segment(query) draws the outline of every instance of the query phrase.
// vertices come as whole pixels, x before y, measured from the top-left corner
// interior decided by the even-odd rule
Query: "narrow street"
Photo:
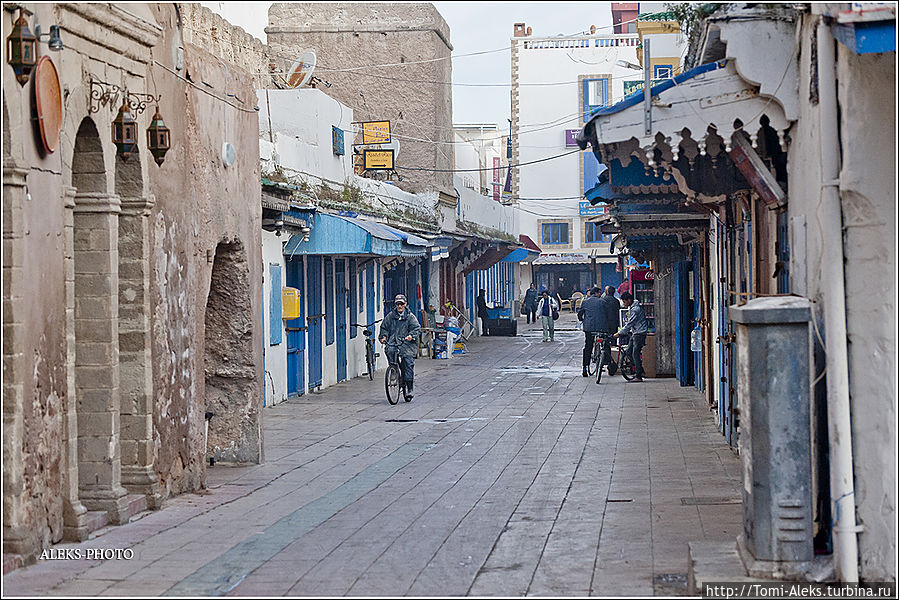
[[[6,595],[440,595],[666,595],[686,593],[687,542],[734,539],[741,531],[740,462],[714,427],[712,416],[695,388],[681,388],[673,378],[626,385],[619,375],[597,383],[580,375],[581,334],[572,315],[561,318],[554,343],[542,343],[539,328],[522,324],[517,337],[482,338],[469,344],[469,354],[446,361],[417,360],[415,401],[391,407],[384,398],[382,376],[358,378],[264,410],[265,463],[256,467],[210,467],[207,493],[181,495],[166,502],[165,510],[138,514],[128,525],[100,530],[83,544],[56,544],[54,551],[81,549],[81,559],[44,560],[3,577]],[[85,557],[87,549],[133,549],[133,559],[91,560]]]

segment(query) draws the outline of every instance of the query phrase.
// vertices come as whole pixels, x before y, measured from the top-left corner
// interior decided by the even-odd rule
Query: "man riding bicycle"
[[[406,297],[400,294],[395,297],[395,309],[386,315],[383,320],[379,332],[379,341],[385,345],[385,350],[390,362],[397,362],[398,358],[402,358],[403,370],[407,400],[411,400],[413,393],[414,359],[418,347],[417,340],[420,330],[420,325],[416,317],[407,307]]]
[[[582,360],[583,369],[582,376],[587,377],[596,336],[598,335],[604,339],[604,348],[603,357],[610,356],[610,341],[612,333],[618,329],[619,315],[619,302],[608,291],[600,297],[600,287],[594,287],[591,291],[591,295],[584,299],[578,312],[578,316],[583,320],[583,329],[585,336],[585,342]],[[605,365],[600,364],[597,368],[601,369]]]
[[[621,296],[622,303],[628,311],[624,324],[614,337],[618,337],[628,333],[632,334],[627,350],[632,356],[636,371],[636,377],[627,383],[642,382],[644,373],[641,357],[641,350],[644,345],[648,331],[648,322],[643,308],[640,303],[636,301],[630,292],[623,292]]]

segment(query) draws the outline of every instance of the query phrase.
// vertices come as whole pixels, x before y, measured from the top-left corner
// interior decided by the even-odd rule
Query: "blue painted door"
[[[676,376],[682,386],[693,385],[694,360],[690,342],[691,341],[693,308],[688,287],[688,273],[692,268],[691,261],[680,261],[674,264],[675,306],[675,358]]]
[[[365,284],[366,294],[365,298],[366,304],[366,313],[367,319],[366,323],[371,323],[375,321],[375,267],[373,262],[371,262],[366,266],[365,275]]]
[[[340,381],[347,379],[347,307],[347,294],[345,268],[345,263],[344,259],[337,259],[335,262],[335,291],[336,295],[335,308],[335,312],[337,363],[337,380]]]
[[[322,304],[322,291],[321,256],[307,256],[307,288],[306,302],[308,338],[309,388],[320,387],[322,382],[322,325],[323,321]]]
[[[288,396],[303,395],[305,387],[304,375],[305,365],[305,340],[306,328],[303,308],[304,284],[304,272],[302,259],[294,257],[286,262],[286,285],[300,290],[301,299],[300,304],[300,318],[285,321],[285,329],[287,337],[287,384]]]

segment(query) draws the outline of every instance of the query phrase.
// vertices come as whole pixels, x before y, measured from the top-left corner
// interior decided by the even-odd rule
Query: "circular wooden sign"
[[[50,154],[58,148],[63,121],[63,113],[61,89],[56,68],[49,56],[42,56],[35,69],[34,82],[34,97],[41,140],[44,150]]]

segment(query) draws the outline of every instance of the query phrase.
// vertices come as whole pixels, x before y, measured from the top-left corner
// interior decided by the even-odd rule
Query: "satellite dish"
[[[316,65],[316,56],[314,52],[310,50],[303,53],[301,57],[295,61],[288,72],[285,82],[289,88],[293,89],[301,87],[307,84],[311,78]]]

